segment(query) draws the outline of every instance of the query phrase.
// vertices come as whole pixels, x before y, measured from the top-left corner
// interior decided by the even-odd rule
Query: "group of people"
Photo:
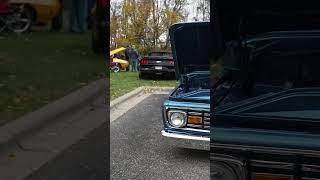
[[[140,57],[138,52],[134,45],[133,45],[130,47],[126,48],[125,53],[125,58],[127,59],[129,63],[129,67],[132,73],[133,72],[137,72],[138,70],[139,59]]]
[[[86,32],[90,26],[90,13],[94,5],[95,0],[71,0],[69,5],[70,9],[70,27],[69,27],[71,32]],[[63,10],[64,0],[58,0],[60,1],[61,9],[58,16],[52,21],[52,30],[55,31],[60,31],[62,27],[63,17]]]

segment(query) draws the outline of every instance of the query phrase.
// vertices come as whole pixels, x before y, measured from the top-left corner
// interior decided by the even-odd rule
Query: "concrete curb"
[[[107,83],[106,79],[101,79],[87,85],[87,86],[81,88],[45,106],[18,119],[11,122],[0,127],[0,145],[8,142],[16,138],[21,135],[31,131],[39,127],[49,121],[54,119],[62,114],[69,112],[81,106],[100,95],[107,92]]]
[[[162,87],[146,86],[142,86],[118,98],[110,102],[110,109],[111,109],[119,104],[123,103],[124,102],[129,100],[130,99],[135,97],[140,94],[148,94],[146,93],[152,94],[161,92],[162,93],[168,93],[168,94],[175,88],[173,87]]]

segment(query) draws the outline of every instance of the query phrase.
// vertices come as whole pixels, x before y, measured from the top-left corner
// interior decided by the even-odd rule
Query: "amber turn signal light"
[[[202,118],[198,116],[188,116],[188,123],[197,124],[202,124]]]

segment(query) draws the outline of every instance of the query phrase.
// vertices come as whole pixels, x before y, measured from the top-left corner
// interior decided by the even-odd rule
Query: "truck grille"
[[[205,111],[188,111],[187,113],[188,117],[191,116],[196,116],[201,118],[202,119],[201,123],[191,123],[187,122],[187,127],[189,128],[202,129],[206,130],[210,130],[210,113]]]
[[[259,160],[255,159],[250,160],[250,169],[252,170],[252,174],[258,173],[262,173],[279,174],[291,176],[295,179],[298,178],[298,179],[309,180],[320,180],[320,168],[319,161],[316,165],[316,158],[311,160],[313,161],[312,163],[310,159],[305,159],[301,158],[302,163],[291,161],[292,162],[281,161],[277,161],[277,159],[271,159],[267,160]],[[306,164],[306,163],[310,163],[311,164]],[[289,158],[292,159],[294,158]]]

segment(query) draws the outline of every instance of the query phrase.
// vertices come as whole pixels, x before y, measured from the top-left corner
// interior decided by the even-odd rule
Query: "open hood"
[[[126,49],[127,48],[122,47],[118,48],[114,50],[110,51],[110,56],[111,56],[120,52],[124,51]]]
[[[175,64],[175,71],[177,79],[180,79],[182,75],[196,71],[209,71],[209,30],[210,32],[209,26],[209,22],[193,22],[191,23],[181,23],[172,25],[169,30],[172,52]]]
[[[275,31],[307,30],[320,30],[320,11],[317,1],[309,1],[269,0],[257,0],[259,1],[247,0],[236,1],[230,0],[215,0],[212,5],[213,9],[212,8],[213,15],[211,20],[214,24],[213,27],[218,29],[221,33],[224,41],[235,40],[247,35],[251,35],[261,33]]]

